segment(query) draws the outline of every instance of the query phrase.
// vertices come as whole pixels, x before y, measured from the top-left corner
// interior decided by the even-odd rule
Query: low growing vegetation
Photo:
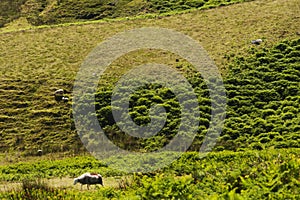
[[[253,48],[249,50],[252,54],[249,58],[241,57],[237,57],[232,63],[229,68],[229,72],[224,79],[224,84],[227,91],[227,115],[221,137],[215,150],[234,150],[257,149],[259,150],[271,147],[278,148],[285,148],[290,147],[299,148],[300,140],[299,136],[300,130],[299,112],[300,106],[300,75],[299,71],[300,39],[290,41],[284,41],[274,46],[273,48],[257,50]],[[161,106],[166,110],[167,116],[166,122],[164,126],[157,135],[146,140],[138,138],[127,136],[119,129],[112,115],[112,108],[111,103],[112,89],[109,87],[100,88],[96,95],[96,109],[99,122],[108,137],[123,148],[134,150],[140,149],[149,151],[159,149],[177,134],[180,123],[181,111],[180,105],[176,96],[172,91],[159,85],[151,84],[142,87],[133,93],[130,98],[129,113],[133,121],[137,124],[142,126],[149,124],[151,120],[149,115],[150,109],[153,105],[157,104]],[[191,83],[198,98],[200,114],[198,134],[189,150],[199,150],[208,129],[211,115],[211,102],[206,84],[201,77],[192,67],[184,63],[175,63],[176,69],[182,71],[186,78]],[[89,145],[93,145],[98,146],[97,141],[92,139],[96,133],[90,131],[90,135],[86,135],[85,141],[90,141]],[[120,101],[124,98],[121,91],[118,97]],[[134,128],[128,132],[135,132]],[[87,120],[85,124],[92,123]],[[102,80],[107,82],[106,77]],[[111,80],[109,84],[114,84]],[[194,116],[190,116],[191,121]],[[159,120],[159,116],[155,117]]]
[[[1,199],[19,199],[23,198],[32,199],[88,199],[92,198],[113,199],[296,199],[300,197],[299,189],[300,183],[300,168],[299,149],[286,149],[274,150],[251,151],[235,153],[231,152],[212,153],[201,159],[198,153],[190,152],[183,154],[181,158],[174,162],[169,166],[154,172],[145,174],[141,173],[128,174],[117,182],[119,183],[115,186],[106,185],[105,179],[109,176],[113,176],[118,175],[113,173],[106,173],[104,168],[87,168],[84,170],[99,170],[103,172],[104,180],[104,186],[90,191],[80,191],[69,188],[59,188],[49,185],[46,181],[36,178],[31,181],[24,176],[20,180],[24,180],[21,188],[5,192],[0,194]],[[46,174],[51,172],[55,168],[61,171],[67,171],[65,167],[67,161],[69,170],[69,176],[74,177],[71,172],[81,173],[74,168],[82,170],[84,166],[88,166],[88,163],[100,163],[92,158],[82,158],[79,157],[60,161],[53,163],[42,162],[36,163],[25,163],[22,165],[33,165],[37,167],[27,169],[27,173],[35,174],[35,170],[39,170]],[[1,178],[9,180],[7,174],[18,179],[22,170],[17,163],[0,168]],[[53,174],[52,177],[58,176],[58,174]],[[162,159],[157,156],[157,160]],[[77,163],[79,159],[82,163]]]

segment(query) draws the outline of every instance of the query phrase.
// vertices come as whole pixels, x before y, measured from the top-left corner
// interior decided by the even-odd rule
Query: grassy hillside
[[[62,0],[21,0],[15,1],[3,0],[0,4],[0,27],[1,27],[15,19],[21,16],[27,19],[31,25],[55,24],[59,23],[72,22],[110,18],[130,17],[139,15],[152,14],[157,14],[173,12],[179,12],[184,10],[209,8],[247,1],[250,0],[191,0],[183,1],[175,0],[171,1],[151,0],[86,0],[82,1]]]
[[[81,63],[88,54],[98,43],[120,31],[147,26],[156,26],[174,29],[190,36],[199,41],[212,57],[223,74],[227,84],[229,100],[228,113],[223,139],[220,144],[229,149],[248,148],[263,148],[271,146],[281,147],[298,146],[299,127],[299,63],[297,59],[299,51],[299,5],[296,0],[282,1],[257,1],[233,5],[210,10],[198,11],[156,19],[142,19],[114,22],[105,22],[77,25],[64,25],[53,27],[36,28],[29,30],[4,32],[0,34],[1,69],[0,96],[0,116],[1,138],[0,147],[1,151],[11,150],[31,154],[42,148],[44,152],[65,151],[71,150],[76,152],[83,150],[72,121],[71,102],[56,102],[53,93],[56,89],[63,88],[67,96],[71,98],[74,78]],[[174,67],[178,65],[176,55],[149,50],[143,53],[135,52],[116,61],[111,68],[114,75],[120,69],[127,70],[134,64],[144,63],[150,60],[160,60]],[[201,143],[201,134],[205,133],[207,119],[203,118],[204,126],[199,127],[199,139],[195,148]],[[252,46],[250,40],[263,37],[264,42],[259,46]],[[184,74],[188,72],[189,65],[181,60]],[[253,100],[249,96],[249,92],[251,88],[258,93]],[[280,75],[284,80],[280,81],[276,78],[272,78]],[[199,77],[189,77],[197,82]],[[280,126],[270,124],[275,120]],[[274,90],[271,82],[277,84]],[[118,133],[114,130],[112,134]],[[107,74],[111,77],[117,77]]]

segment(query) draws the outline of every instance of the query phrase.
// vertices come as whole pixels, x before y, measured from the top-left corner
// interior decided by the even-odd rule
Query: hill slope
[[[248,56],[255,52],[250,43],[251,39],[263,38],[263,44],[254,48],[259,49],[270,48],[284,39],[292,40],[299,37],[299,5],[297,0],[286,0],[271,1],[256,1],[228,6],[210,10],[198,11],[156,19],[140,19],[116,22],[105,22],[71,26],[67,25],[4,33],[0,34],[0,68],[1,74],[0,91],[0,114],[1,140],[0,145],[1,151],[10,150],[18,150],[28,153],[36,152],[37,148],[42,148],[45,152],[74,150],[78,151],[81,146],[74,126],[72,122],[71,103],[56,102],[52,93],[57,89],[61,88],[67,91],[67,96],[71,97],[74,78],[81,63],[88,54],[98,43],[120,31],[147,26],[156,26],[174,29],[190,36],[199,41],[215,61],[219,68],[224,74],[228,74],[228,84],[240,84],[245,75],[260,73],[264,72],[257,72],[256,63],[249,58],[251,71],[241,75],[235,82],[230,82],[230,76],[234,77],[236,72],[227,72],[232,69],[237,70],[240,65],[248,66],[247,62],[241,61],[233,62],[235,66],[231,69],[228,66],[235,56]],[[289,146],[291,140],[299,141],[298,135],[299,115],[299,87],[292,89],[293,97],[285,97],[288,101],[297,103],[286,111],[293,114],[287,115],[288,123],[292,123],[291,129],[282,130],[270,130],[283,138],[286,131],[293,131],[290,138],[283,139],[284,146]],[[259,67],[264,71],[270,70],[270,65],[264,66],[264,62],[273,57],[277,59],[286,58],[295,59],[298,55],[298,39],[293,42],[284,42],[290,52],[282,53],[276,57],[277,52],[262,50],[262,56],[256,56],[263,64]],[[280,109],[284,109],[283,102],[279,102],[276,108],[265,105],[255,105],[256,109],[264,108],[273,110],[268,113],[258,114],[263,111],[257,110],[253,116],[262,118],[273,114],[283,120],[283,114]],[[287,83],[297,87],[297,81],[299,60],[294,60],[294,69],[286,68],[285,75]],[[231,131],[228,124],[224,140],[231,139],[224,148],[230,148],[230,144],[243,135],[246,130],[237,128]],[[258,134],[253,132],[253,138],[249,139],[249,144],[255,144],[264,137],[259,133],[266,133],[270,131],[260,130]],[[171,65],[175,64],[175,58],[167,54],[160,54],[159,56]],[[143,57],[138,58],[141,63],[154,58],[158,55],[148,53]],[[115,63],[114,66],[126,69],[131,65],[131,61]],[[235,94],[231,91],[232,98],[240,102],[249,95]],[[235,126],[250,125],[250,130],[254,125],[246,117],[242,123],[237,122]],[[244,89],[248,86],[240,87],[235,86],[231,90]],[[242,114],[242,110],[228,116],[234,116]],[[235,103],[228,111],[235,111]],[[261,93],[270,88],[261,88]],[[246,106],[251,102],[243,101]],[[241,138],[238,143],[245,142]],[[287,123],[282,126],[290,127]],[[264,99],[264,94],[260,97]]]
[[[0,27],[1,27],[15,19],[21,16],[27,19],[32,25],[55,24],[59,23],[72,22],[112,18],[129,17],[148,14],[158,14],[172,12],[174,11],[179,12],[184,10],[209,8],[247,1],[251,0],[190,0],[183,1],[177,0],[168,1],[154,0],[86,0],[82,1],[62,0],[19,0],[15,1],[3,0],[0,3]]]

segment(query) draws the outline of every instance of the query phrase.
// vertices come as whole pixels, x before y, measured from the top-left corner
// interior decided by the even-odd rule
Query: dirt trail
[[[43,181],[47,183],[49,186],[54,187],[63,188],[76,189],[81,190],[81,184],[79,184],[73,185],[73,182],[74,178],[62,177],[64,178],[57,178],[47,179],[43,179]],[[17,190],[21,188],[21,182],[1,182],[0,185],[0,192],[10,191],[13,190]],[[112,177],[106,177],[108,178],[103,178],[104,187],[118,187],[121,180],[120,178]],[[87,190],[87,186],[85,184],[83,187],[82,185],[82,190]],[[95,186],[94,186],[89,187],[94,190]]]

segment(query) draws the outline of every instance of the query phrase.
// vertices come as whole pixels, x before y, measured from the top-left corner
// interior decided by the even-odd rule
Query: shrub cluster
[[[254,149],[261,149],[273,146],[276,148],[291,147],[299,147],[299,135],[300,91],[300,66],[299,62],[300,44],[300,38],[292,41],[284,41],[276,45],[270,49],[257,50],[253,48],[252,56],[248,58],[237,58],[231,65],[227,76],[224,81],[227,91],[228,104],[227,111],[227,116],[220,145],[227,149],[237,150],[250,147]]]
[[[225,124],[221,136],[215,149],[222,150],[264,149],[272,146],[276,148],[299,147],[299,129],[300,89],[299,85],[300,79],[299,51],[300,39],[291,41],[284,41],[280,43],[272,48],[259,50],[251,49],[252,55],[247,58],[241,57],[234,60],[231,65],[228,73],[224,79],[224,84],[226,89],[227,103]],[[165,145],[178,131],[178,127],[181,121],[181,106],[176,96],[170,89],[157,85],[149,85],[140,88],[133,93],[130,100],[130,106],[129,113],[134,122],[139,125],[144,126],[152,122],[149,116],[150,108],[157,104],[163,106],[167,114],[166,124],[156,136],[146,140],[127,136],[119,130],[111,113],[112,107],[110,104],[111,100],[112,90],[108,88],[100,88],[96,95],[96,105],[97,115],[101,126],[105,130],[108,137],[123,148],[130,149],[156,150]],[[192,66],[176,66],[184,73],[187,80],[191,83],[198,98],[200,114],[199,122],[198,133],[190,149],[195,150],[199,149],[206,134],[211,120],[212,104],[218,105],[218,102],[211,101],[207,84],[214,84],[213,88],[218,89],[218,83],[214,83],[212,79],[205,83],[200,74],[193,70]],[[187,99],[184,104],[192,103]],[[119,99],[127,98],[120,95]],[[190,119],[194,119],[192,115]]]

